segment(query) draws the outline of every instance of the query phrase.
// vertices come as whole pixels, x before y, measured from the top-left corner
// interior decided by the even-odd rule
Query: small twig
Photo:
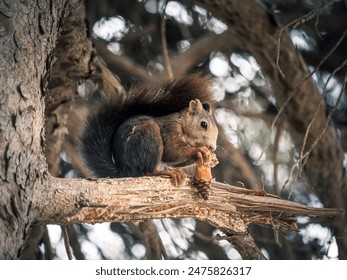
[[[292,177],[296,167],[299,169],[300,169],[299,162],[296,162],[296,163],[292,165],[290,172],[286,181],[284,185],[283,186],[283,190],[286,186],[286,184],[288,184],[291,177]],[[295,175],[294,179],[292,181],[289,192],[287,198],[288,199],[290,199],[292,195],[294,189],[294,185],[297,181],[299,177],[299,170]]]
[[[333,114],[337,109],[339,105],[343,95],[345,87],[346,87],[346,82],[345,80],[342,86],[341,91],[335,105],[332,110],[330,110],[329,114],[328,114],[326,123],[325,124],[317,138],[316,138],[314,142],[309,149],[303,156],[303,158],[307,158],[312,151],[316,146],[325,132],[328,127]],[[340,69],[344,66],[346,66],[347,64],[347,58],[339,68]],[[334,75],[333,72],[331,75]],[[337,71],[335,72],[334,70],[335,74]],[[331,76],[330,75],[329,80]]]
[[[315,30],[318,36],[322,41],[323,39],[323,38],[320,33],[318,29],[319,19],[319,17],[320,13],[318,13],[316,18],[315,25]]]
[[[322,101],[323,101],[327,94],[326,89],[328,83],[333,75],[342,68],[343,68],[346,63],[346,59],[341,65],[332,72],[327,81],[325,84],[321,98],[314,115],[306,130],[304,138],[303,145],[301,150],[300,157],[302,157],[304,149],[306,145],[307,139],[312,126],[318,115]],[[335,45],[328,54],[330,56],[332,53],[338,46],[343,40],[344,38],[347,34],[347,30],[346,30]],[[318,67],[322,65],[322,60],[321,62]]]
[[[272,226],[272,230],[273,232],[276,245],[279,245],[277,246],[282,247],[279,236],[280,226],[277,224],[273,224]]]
[[[274,166],[274,188],[275,194],[279,196],[280,190],[279,192],[278,175],[278,165],[279,149],[280,141],[282,134],[284,130],[285,123],[283,119],[278,127],[276,135],[274,141],[274,158],[273,162]]]
[[[296,28],[300,25],[301,25],[309,21],[321,12],[322,10],[331,5],[336,1],[334,0],[333,0],[318,9],[314,10],[313,10],[299,18],[292,21],[285,26],[280,29],[277,46],[276,65],[282,77],[285,78],[285,76],[281,69],[279,64],[280,54],[280,48],[282,36],[284,31],[291,27]],[[317,20],[316,23],[317,25]]]
[[[63,234],[65,249],[69,260],[72,260],[73,258],[70,246],[69,236],[68,234],[67,227],[65,225],[61,225],[61,229]]]
[[[279,33],[277,46],[276,65],[282,77],[285,78],[285,76],[281,69],[280,64],[279,66],[280,52],[281,41],[283,33],[283,32],[292,26],[295,28],[295,27],[308,21],[315,15],[316,11],[314,10],[312,11],[311,11],[307,14],[299,18],[294,20],[283,27],[281,29]]]

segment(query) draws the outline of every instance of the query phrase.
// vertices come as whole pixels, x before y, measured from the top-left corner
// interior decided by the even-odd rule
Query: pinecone
[[[218,160],[216,156],[212,151],[210,156],[205,162],[201,154],[198,157],[196,164],[195,172],[194,176],[192,180],[192,185],[196,187],[198,190],[201,196],[206,201],[209,197],[212,179],[211,168],[212,167],[216,166],[218,164]]]
[[[205,180],[198,180],[194,177],[192,181],[193,186],[197,188],[201,196],[204,200],[207,200],[209,196],[211,184],[211,180],[207,181]]]

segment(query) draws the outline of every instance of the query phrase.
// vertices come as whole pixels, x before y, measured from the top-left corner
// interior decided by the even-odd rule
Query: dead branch
[[[275,230],[296,230],[295,217],[299,215],[322,216],[333,216],[342,215],[343,210],[335,209],[313,208],[279,198],[273,195],[269,195],[262,191],[255,191],[216,182],[212,184],[208,201],[201,198],[197,189],[191,186],[189,180],[185,185],[178,187],[172,186],[169,179],[157,177],[149,177],[114,179],[66,179],[56,178],[48,175],[49,187],[36,190],[33,202],[37,222],[46,224],[50,223],[64,225],[72,223],[86,223],[142,221],[158,218],[178,218],[191,217],[207,222],[227,233],[226,239],[231,241],[243,259],[265,259],[263,255],[248,232],[248,224],[259,224],[273,226]]]
[[[159,218],[176,218],[193,217],[211,224],[228,233],[247,233],[249,224],[260,224],[278,227],[284,230],[296,230],[295,217],[299,215],[320,216],[337,216],[343,213],[343,209],[314,208],[285,200],[276,196],[267,194],[262,191],[254,191],[217,182],[212,183],[209,200],[203,200],[196,189],[192,187],[188,181],[185,185],[178,187],[173,186],[167,178],[149,177],[114,179],[62,179],[49,176],[48,181],[50,187],[36,191],[33,203],[37,213],[36,218],[37,222],[49,224],[87,223],[137,221]]]

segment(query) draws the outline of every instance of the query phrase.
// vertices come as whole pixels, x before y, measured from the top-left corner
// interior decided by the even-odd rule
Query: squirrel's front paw
[[[172,184],[176,186],[183,185],[185,183],[187,176],[187,175],[183,170],[179,169],[171,169],[166,171],[170,171],[170,175]]]
[[[182,185],[185,183],[187,176],[187,175],[183,170],[176,168],[178,169],[169,169],[160,171],[150,175],[168,176],[171,178],[171,181],[174,186],[177,186]]]
[[[206,165],[210,165],[212,160],[212,151],[206,147],[205,146],[197,148],[196,156],[197,156],[198,163],[201,165],[205,164]]]

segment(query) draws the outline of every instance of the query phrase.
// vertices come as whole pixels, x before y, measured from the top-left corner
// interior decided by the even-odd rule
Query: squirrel
[[[209,160],[216,149],[218,130],[214,118],[211,105],[213,101],[209,78],[198,74],[191,74],[184,78],[166,83],[161,88],[153,88],[147,85],[139,85],[131,87],[121,100],[106,96],[96,108],[92,109],[87,118],[85,126],[81,135],[81,147],[80,151],[84,162],[91,175],[100,178],[112,178],[165,175],[170,177],[173,185],[182,185],[188,175],[180,167],[191,165],[198,159]],[[163,169],[163,165],[173,167],[169,169]]]

